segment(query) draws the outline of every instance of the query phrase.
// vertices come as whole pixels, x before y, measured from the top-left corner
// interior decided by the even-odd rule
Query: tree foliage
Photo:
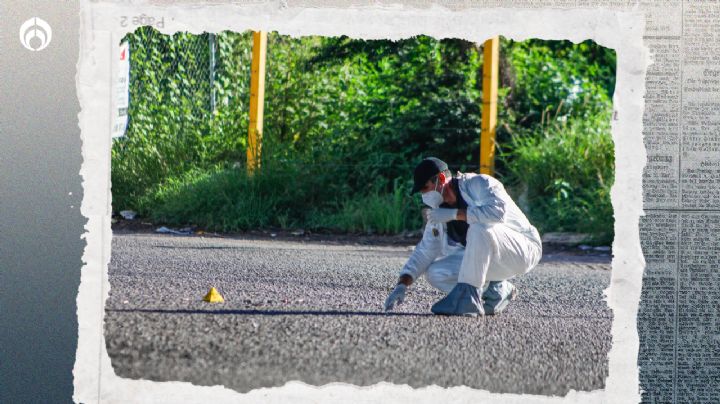
[[[280,204],[278,218],[256,221],[255,226],[328,224],[327,218],[371,217],[359,211],[363,205],[378,205],[372,195],[418,207],[417,201],[399,200],[398,192],[409,189],[412,168],[423,156],[438,155],[455,170],[474,171],[478,166],[482,88],[482,45],[458,39],[437,40],[423,35],[398,41],[381,40],[365,41],[342,37],[291,37],[269,33],[268,44],[262,166],[269,179],[280,172],[293,177],[284,192],[304,210]],[[181,189],[178,182],[208,177],[189,173],[216,173],[243,169],[247,140],[251,50],[251,33],[217,33],[214,75],[209,74],[209,37],[180,33],[166,37],[146,26],[127,36],[131,47],[130,123],[126,139],[117,140],[113,148],[113,192],[116,209],[135,208],[150,216],[181,194],[164,191]],[[589,203],[588,210],[602,212],[609,203],[607,192],[612,182],[612,151],[609,124],[615,73],[615,53],[592,42],[547,41],[533,40],[518,42],[502,39],[497,174],[512,190],[524,190],[538,207],[558,196],[553,184],[573,183],[569,203]],[[603,146],[583,151],[598,157],[579,161],[533,157],[529,151],[543,148],[556,153],[568,153],[563,142]],[[377,220],[411,227],[417,225],[412,208],[403,214],[408,217]],[[557,222],[542,229],[582,229]],[[603,199],[597,210],[592,199],[600,195]],[[209,104],[212,89],[216,97],[215,109]],[[316,192],[294,192],[291,188],[312,189]],[[224,215],[217,206],[209,215]],[[575,170],[561,164],[583,166]],[[246,227],[235,224],[226,229]]]

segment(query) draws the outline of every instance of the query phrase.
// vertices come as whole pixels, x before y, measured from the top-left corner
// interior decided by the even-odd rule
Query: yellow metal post
[[[480,149],[480,173],[485,174],[494,175],[495,138],[497,123],[497,101],[498,87],[499,65],[499,37],[496,36],[484,42],[483,75],[483,90],[482,113]]]
[[[249,111],[250,115],[249,120],[249,127],[247,151],[247,169],[249,174],[252,174],[260,165],[261,142],[262,140],[265,81],[266,50],[267,44],[267,32],[261,31],[253,32],[253,50],[251,70],[251,86]]]

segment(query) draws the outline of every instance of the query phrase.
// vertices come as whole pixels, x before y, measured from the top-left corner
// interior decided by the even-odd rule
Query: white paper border
[[[646,14],[635,11],[615,11],[600,9],[465,9],[453,11],[434,5],[423,9],[398,4],[342,8],[314,8],[288,7],[284,1],[256,4],[214,5],[172,3],[156,7],[141,1],[134,4],[101,3],[81,0],[80,51],[76,81],[81,110],[78,116],[81,130],[83,163],[80,171],[84,193],[80,212],[87,218],[81,280],[77,300],[79,329],[77,354],[74,369],[74,401],[79,402],[176,402],[216,400],[244,403],[375,402],[431,403],[444,402],[504,402],[543,403],[568,402],[603,403],[640,402],[637,358],[639,345],[636,319],[644,267],[639,238],[639,218],[642,213],[642,174],[646,159],[642,130],[646,71],[649,64],[649,52],[643,42]],[[289,35],[347,36],[364,39],[398,39],[423,34],[438,38],[451,37],[462,38],[479,43],[497,34],[516,40],[532,38],[567,39],[577,42],[589,39],[616,51],[618,60],[614,106],[617,115],[612,123],[616,162],[615,181],[611,193],[615,219],[611,284],[606,291],[609,308],[613,309],[612,347],[609,353],[609,373],[605,389],[588,392],[572,391],[563,397],[490,393],[465,387],[442,388],[435,386],[413,389],[408,386],[385,383],[362,387],[339,383],[317,387],[292,381],[281,387],[256,389],[245,394],[220,386],[197,386],[187,382],[157,382],[119,378],[113,371],[106,349],[103,331],[104,308],[110,285],[107,277],[111,243],[110,147],[112,66],[111,61],[112,48],[125,33],[135,31],[135,26],[120,27],[120,16],[142,16],[164,17],[163,34],[185,31],[197,34],[204,32],[263,30]]]

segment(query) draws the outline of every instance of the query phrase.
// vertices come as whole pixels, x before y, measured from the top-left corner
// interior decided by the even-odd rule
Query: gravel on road
[[[413,246],[342,245],[335,243],[122,233],[113,236],[109,276],[111,288],[106,306],[105,333],[108,352],[115,372],[121,377],[162,381],[187,381],[199,385],[222,385],[243,392],[262,387],[281,386],[294,379],[317,386],[339,381],[365,387],[382,381],[419,387],[431,385],[446,387],[463,385],[492,392],[564,395],[570,390],[602,390],[608,372],[607,357],[610,347],[612,314],[602,296],[610,281],[610,257],[547,256],[529,273],[512,281],[520,293],[502,314],[480,318],[441,317],[430,314],[430,306],[444,295],[421,279],[411,287],[404,304],[388,315],[381,308]],[[213,285],[225,297],[225,303],[210,304],[200,300]]]

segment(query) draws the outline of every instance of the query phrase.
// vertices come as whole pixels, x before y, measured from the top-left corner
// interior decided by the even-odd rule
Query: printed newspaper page
[[[644,139],[648,157],[643,180],[645,216],[642,220],[640,234],[646,263],[640,307],[638,315],[640,378],[644,402],[714,402],[720,397],[720,348],[718,314],[718,261],[720,257],[720,172],[720,51],[719,38],[720,4],[713,1],[665,1],[652,3],[645,40],[652,52],[654,62],[647,72],[644,125]]]

